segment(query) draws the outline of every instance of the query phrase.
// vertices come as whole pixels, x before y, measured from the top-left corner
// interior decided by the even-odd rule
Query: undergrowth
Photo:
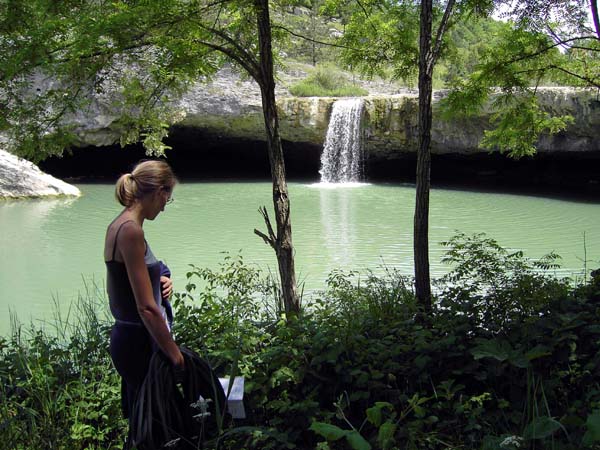
[[[110,324],[106,315],[98,312],[105,310],[104,295],[97,286],[89,285],[69,311],[61,313],[57,307],[54,320],[44,325],[31,324],[28,328],[13,320],[12,331],[9,336],[0,338],[0,448],[12,449],[101,449],[122,448],[126,423],[121,416],[120,391],[120,379],[113,367],[108,353]]]
[[[256,449],[282,448],[319,449],[569,449],[600,448],[600,277],[597,272],[584,284],[555,278],[543,272],[559,263],[556,254],[533,262],[519,252],[509,252],[484,235],[458,235],[447,242],[446,260],[453,268],[438,284],[433,312],[424,319],[414,298],[411,280],[390,269],[382,276],[337,270],[328,276],[326,289],[307,300],[301,316],[286,319],[279,306],[277,286],[239,258],[227,258],[216,271],[191,266],[186,289],[174,297],[177,342],[203,354],[220,375],[244,375],[246,420],[233,421],[217,440],[207,443],[205,448]],[[109,322],[98,319],[94,308],[85,307],[71,331],[60,338],[35,328],[25,331],[21,326],[0,342],[0,441],[12,448],[109,448],[121,445],[125,424],[119,413],[119,381],[107,354]],[[206,287],[197,289],[200,279]]]

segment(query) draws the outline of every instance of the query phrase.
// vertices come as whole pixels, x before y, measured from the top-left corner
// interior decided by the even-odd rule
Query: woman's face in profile
[[[165,206],[172,201],[172,195],[173,187],[163,187],[153,193],[153,202],[154,210],[148,218],[150,220],[154,220],[159,214],[165,210]]]

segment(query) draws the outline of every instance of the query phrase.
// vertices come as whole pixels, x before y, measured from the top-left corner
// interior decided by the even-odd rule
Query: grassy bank
[[[408,280],[391,270],[383,277],[339,271],[329,275],[327,289],[309,300],[301,317],[286,322],[278,311],[276,287],[239,259],[227,259],[219,270],[189,269],[187,290],[175,297],[177,342],[206,355],[220,376],[234,371],[246,377],[245,407],[249,419],[231,424],[219,442],[220,448],[433,449],[600,448],[600,276],[577,283],[545,275],[557,261],[554,255],[533,263],[520,253],[509,253],[484,236],[457,236],[448,243],[447,259],[454,270],[437,284],[437,301],[432,315],[422,320]],[[84,301],[70,332],[61,338],[40,330],[19,328],[0,342],[0,376],[2,383],[0,407],[0,441],[12,448],[116,448],[123,440],[125,424],[119,414],[119,381],[107,355],[109,320],[100,320],[89,300]],[[207,287],[200,291],[194,286],[200,278]]]

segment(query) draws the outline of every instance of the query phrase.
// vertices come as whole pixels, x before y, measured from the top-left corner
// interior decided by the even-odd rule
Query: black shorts
[[[124,417],[129,417],[133,407],[137,393],[143,382],[147,373],[150,360],[154,352],[154,348],[153,341],[146,328],[142,324],[123,322],[117,321],[111,330],[110,343],[110,355],[117,371],[122,379],[122,406]]]

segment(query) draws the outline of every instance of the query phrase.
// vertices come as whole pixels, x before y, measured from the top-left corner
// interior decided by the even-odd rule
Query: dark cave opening
[[[557,152],[540,154],[518,160],[514,160],[498,153],[454,154],[432,154],[431,182],[433,187],[445,187],[584,198],[595,200],[600,200],[600,152]],[[260,141],[233,139],[190,128],[175,128],[166,143],[173,148],[167,151],[167,159],[178,176],[183,180],[224,179],[271,179],[266,142]],[[74,182],[114,181],[119,175],[128,171],[138,160],[148,158],[140,144],[122,148],[118,146],[75,148],[60,158],[50,158],[40,164],[41,169],[57,177]],[[322,147],[318,145],[283,141],[287,174],[290,181],[318,181]],[[415,153],[398,153],[394,159],[380,160],[371,157],[367,154],[365,165],[366,182],[414,183],[416,158]]]

